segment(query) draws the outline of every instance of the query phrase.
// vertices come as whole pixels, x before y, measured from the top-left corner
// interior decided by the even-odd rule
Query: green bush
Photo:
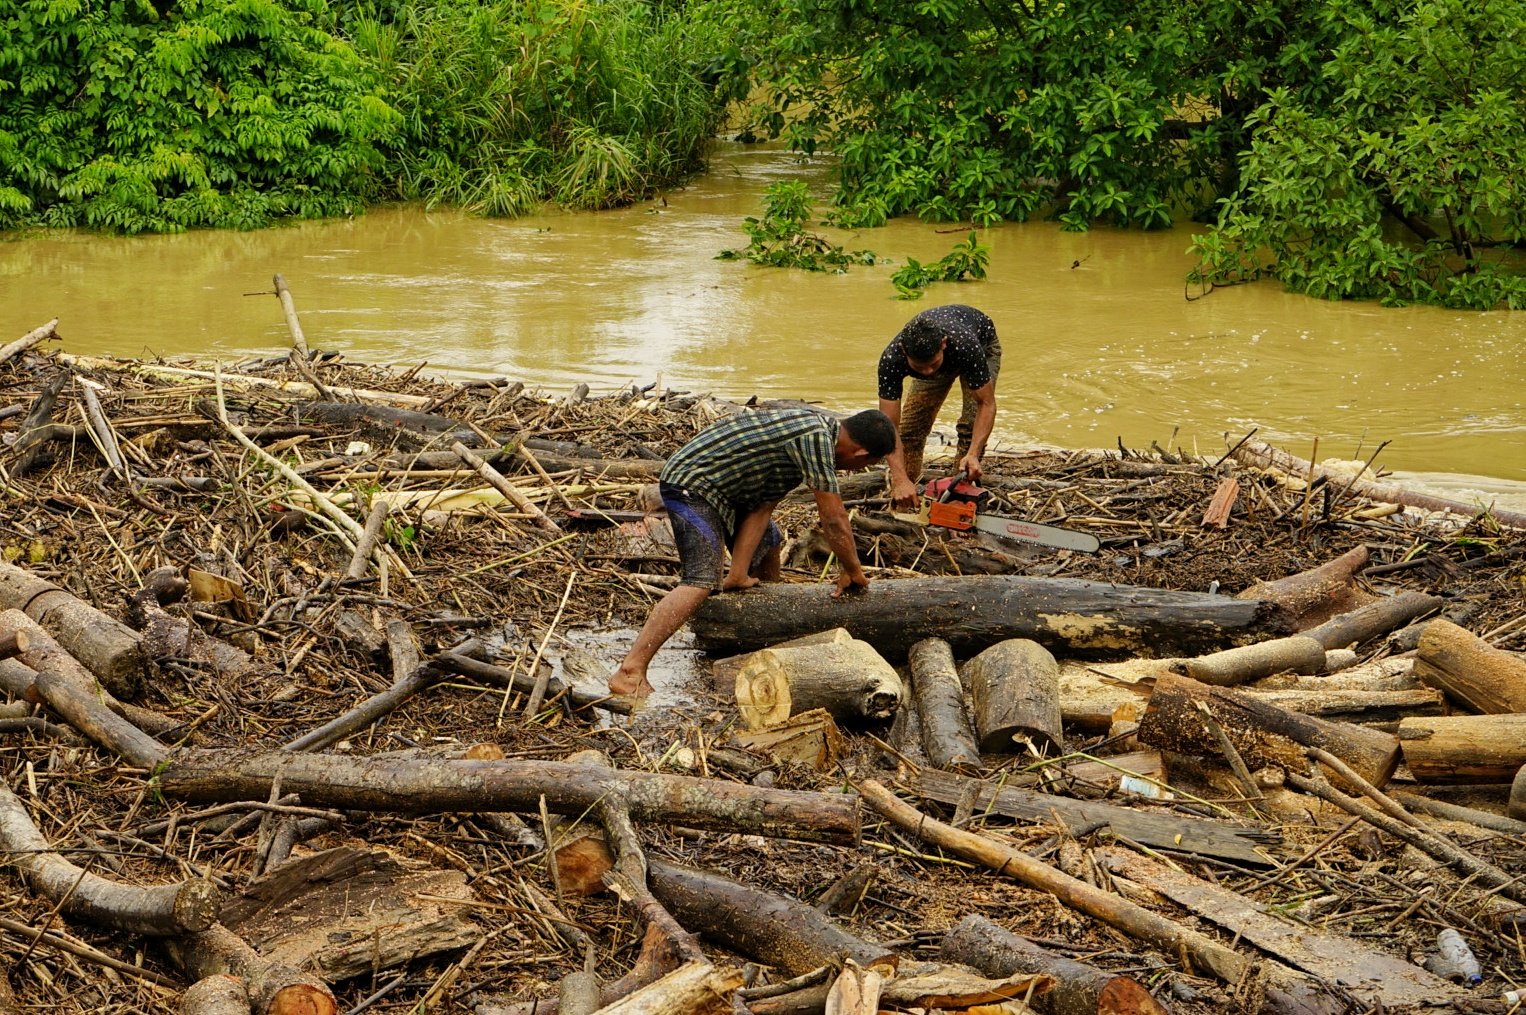
[[[867,250],[849,251],[806,229],[812,219],[812,203],[807,185],[797,181],[786,181],[769,185],[764,196],[764,213],[761,218],[750,216],[744,219],[743,228],[750,238],[749,246],[742,250],[723,250],[716,258],[723,260],[743,259],[768,267],[791,267],[814,271],[844,272],[853,264],[873,265],[876,260],[875,253]]]

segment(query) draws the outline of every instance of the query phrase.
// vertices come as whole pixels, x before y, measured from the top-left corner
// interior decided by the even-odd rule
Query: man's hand
[[[915,508],[917,496],[917,490],[915,484],[909,479],[894,479],[891,488],[892,507],[902,510],[910,510]]]
[[[723,580],[720,587],[721,591],[744,590],[759,585],[760,579],[746,574],[735,576],[728,573]]]
[[[972,451],[959,460],[958,466],[959,470],[965,473],[969,482],[976,483],[982,476],[983,472],[979,456]]]
[[[845,571],[839,574],[835,582],[836,587],[831,594],[831,598],[839,598],[846,591],[858,592],[868,589],[870,582],[867,576],[860,572],[852,574]]]

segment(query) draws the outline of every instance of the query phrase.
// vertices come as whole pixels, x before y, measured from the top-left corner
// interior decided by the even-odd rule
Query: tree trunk
[[[143,935],[166,936],[204,930],[215,923],[221,895],[211,882],[200,880],[150,887],[122,884],[85,871],[57,853],[37,829],[20,800],[5,785],[0,785],[0,859],[22,872],[32,889],[59,906],[63,913],[94,925]]]
[[[950,929],[941,940],[939,956],[944,960],[971,966],[987,976],[1004,976],[1019,972],[1048,974],[1056,980],[1056,988],[1033,999],[1033,1007],[1044,1015],[1168,1015],[1169,1010],[1160,1005],[1137,980],[1050,952],[978,915],[968,916]]]
[[[337,1015],[338,1005],[330,989],[322,982],[264,958],[240,937],[219,923],[204,931],[166,940],[166,946],[172,958],[187,976],[198,981],[219,974],[228,974],[244,981],[253,1015]]]
[[[1376,786],[1383,786],[1394,771],[1399,758],[1399,744],[1394,736],[1354,724],[1330,722],[1296,713],[1244,692],[1217,688],[1175,675],[1158,678],[1139,729],[1139,741],[1160,748],[1200,755],[1220,756],[1222,748],[1197,703],[1204,703],[1249,766],[1276,765],[1302,773],[1310,768],[1303,748],[1316,746],[1336,755]]]
[[[1404,758],[1413,776],[1423,782],[1462,783],[1509,783],[1526,762],[1526,713],[1498,715],[1406,718],[1399,723],[1398,732]]]
[[[146,674],[146,660],[139,635],[126,625],[99,611],[61,588],[11,564],[0,563],[0,609],[19,609],[55,638],[60,646],[93,673],[112,694],[122,698],[136,697]]]
[[[923,748],[934,767],[975,773],[981,769],[981,757],[966,711],[964,691],[948,642],[938,638],[929,638],[912,645],[908,660],[912,675],[913,694],[921,721]]]
[[[1444,692],[1452,700],[1470,710],[1487,714],[1526,713],[1526,657],[1492,647],[1487,641],[1446,620],[1435,620],[1426,626],[1421,635],[1413,672],[1423,682]]]
[[[1180,664],[1180,671],[1194,680],[1217,686],[1235,686],[1280,673],[1315,674],[1324,670],[1326,650],[1317,640],[1303,636],[1291,636],[1226,650],[1185,660]]]
[[[743,983],[741,971],[728,967],[718,967],[704,961],[695,961],[686,964],[604,1008],[599,1009],[600,1015],[733,1015],[733,994]]]
[[[859,832],[859,802],[853,795],[767,789],[720,780],[632,771],[605,771],[590,766],[535,760],[445,760],[348,758],[331,755],[187,750],[175,753],[160,771],[159,787],[166,795],[202,802],[268,799],[272,781],[279,775],[283,792],[299,794],[305,805],[412,813],[505,811],[535,812],[543,799],[551,812],[577,814],[593,807],[611,790],[625,794],[633,819],[747,834],[771,835],[815,842],[856,843]]]
[[[224,973],[217,973],[197,981],[181,997],[179,1015],[251,1015],[250,1000],[242,983],[236,978]]]
[[[830,584],[766,584],[736,595],[710,597],[690,622],[700,648],[728,655],[841,625],[891,660],[903,658],[913,644],[927,637],[944,637],[958,656],[973,655],[1003,640],[1029,637],[1055,652],[1090,658],[1120,658],[1132,656],[1189,656],[1290,633],[1288,620],[1275,604],[1197,593],[1175,592],[1070,579],[999,576],[879,580],[864,594],[830,598]]]
[[[1411,590],[1404,590],[1395,595],[1331,618],[1318,626],[1301,631],[1302,635],[1318,641],[1327,649],[1347,648],[1386,634],[1425,614],[1438,610],[1444,605],[1444,599]]]
[[[739,710],[748,728],[757,730],[814,709],[823,708],[840,721],[890,720],[900,703],[904,692],[898,674],[870,645],[856,639],[845,642],[764,649],[752,654],[736,674],[736,697]]]
[[[965,663],[961,676],[970,689],[979,748],[983,753],[1020,754],[1025,743],[1041,754],[1057,752],[1064,746],[1059,693],[1059,667],[1053,656],[1034,640],[1011,639],[999,642]]]
[[[1300,630],[1320,624],[1338,614],[1344,613],[1372,602],[1374,598],[1354,583],[1355,575],[1367,566],[1370,560],[1370,551],[1363,544],[1316,568],[1269,582],[1257,582],[1235,597],[1277,602],[1294,618],[1296,627]]]

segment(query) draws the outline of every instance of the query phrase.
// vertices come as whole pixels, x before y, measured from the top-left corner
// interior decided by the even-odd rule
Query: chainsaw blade
[[[997,515],[990,515],[977,513],[972,521],[973,527],[996,536],[1058,548],[1090,553],[1095,552],[1100,548],[1100,541],[1093,534]]]

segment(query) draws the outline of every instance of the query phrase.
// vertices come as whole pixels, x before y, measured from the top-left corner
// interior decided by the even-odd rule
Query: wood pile
[[[93,360],[50,351],[56,321],[0,348],[0,689],[0,1011],[245,1013],[476,1012],[852,1013],[907,1009],[1036,1013],[1499,1011],[1526,973],[1526,519],[1403,494],[1243,439],[1221,456],[1036,452],[990,456],[992,510],[1097,534],[1096,556],[920,527],[888,512],[880,473],[844,478],[871,589],[830,602],[808,497],[780,508],[789,565],[784,583],[712,598],[692,625],[716,672],[647,706],[609,697],[602,681],[673,574],[676,554],[650,493],[662,460],[698,429],[745,406],[653,386],[604,394],[536,392],[502,378],[450,382],[312,351],[228,364]],[[1479,983],[1436,950],[1442,929],[1459,930],[1477,961]]]

